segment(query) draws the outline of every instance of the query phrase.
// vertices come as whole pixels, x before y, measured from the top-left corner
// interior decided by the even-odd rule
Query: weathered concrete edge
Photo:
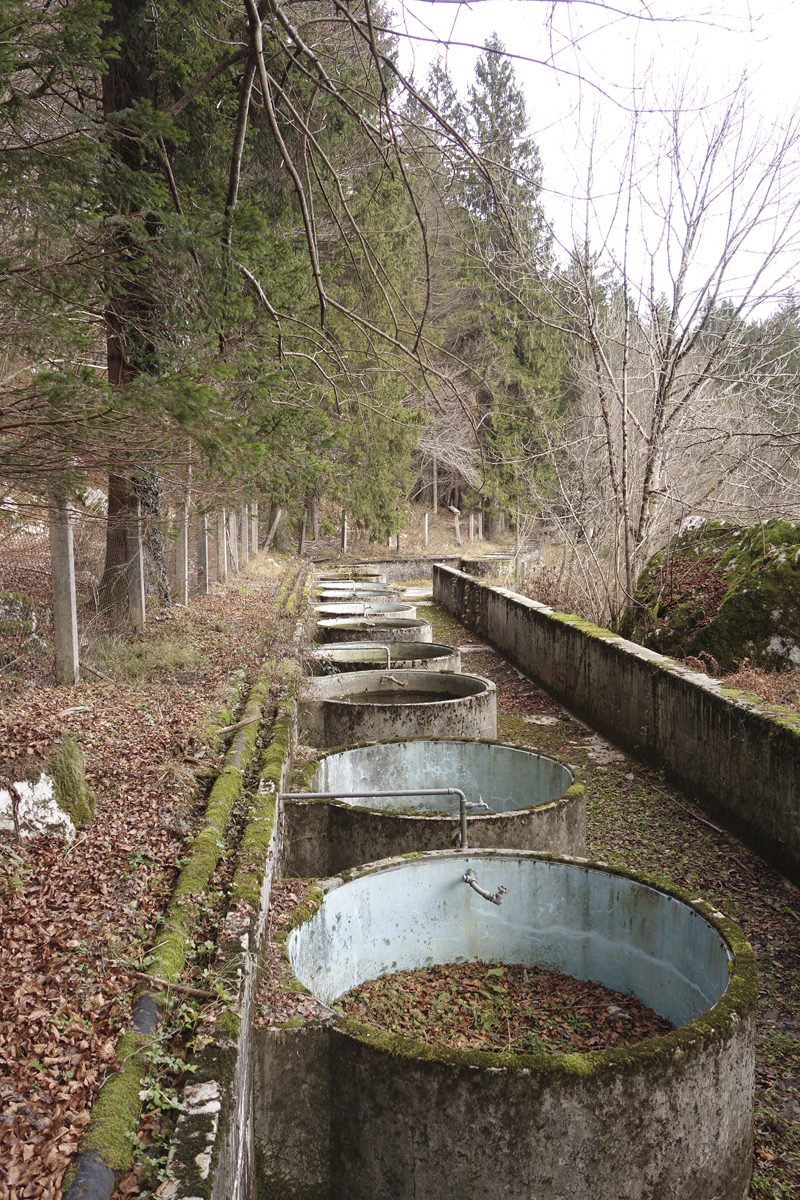
[[[696,797],[705,807],[796,883],[800,883],[800,715],[751,694],[724,688],[723,682],[689,670],[679,663],[574,616],[563,614],[508,590],[492,586],[442,564],[434,564],[434,600],[493,645],[565,705],[640,760],[665,769],[670,779]],[[714,761],[723,765],[719,773],[709,767]]]
[[[132,1154],[131,1136],[138,1126],[142,1103],[138,1096],[145,1067],[141,1051],[149,1045],[159,1029],[161,990],[144,986],[134,1003],[131,1029],[122,1035],[116,1049],[123,1068],[108,1080],[92,1107],[91,1118],[81,1140],[81,1147],[63,1180],[63,1200],[110,1200],[117,1175],[129,1167]],[[164,931],[155,947],[149,974],[172,981],[178,979],[185,964],[185,949],[195,905],[185,901],[200,898],[217,863],[223,847],[222,839],[233,804],[241,792],[243,777],[254,751],[268,684],[263,668],[249,695],[242,719],[250,722],[239,731],[229,749],[209,797],[202,828],[193,841],[187,862],[181,871],[164,918]]]
[[[269,746],[264,753],[257,796],[244,831],[231,890],[231,907],[219,944],[218,957],[224,956],[226,971],[236,970],[237,986],[235,998],[217,1020],[217,1045],[194,1056],[192,1064],[195,1069],[184,1092],[185,1110],[178,1122],[171,1149],[170,1164],[174,1176],[161,1193],[163,1200],[249,1200],[252,1168],[252,1120],[253,1022],[259,958],[263,947],[273,875],[281,857],[282,822],[276,797],[284,788],[289,775],[292,750],[296,740],[296,706],[291,679],[279,704]],[[287,674],[296,664],[283,664]]]

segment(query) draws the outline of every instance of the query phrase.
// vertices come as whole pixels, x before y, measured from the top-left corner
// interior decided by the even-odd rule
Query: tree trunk
[[[132,486],[129,478],[113,471],[109,476],[108,507],[106,530],[106,552],[104,568],[99,588],[99,612],[120,616],[126,614],[128,602],[127,563],[127,548],[126,531],[131,512],[130,501]]]

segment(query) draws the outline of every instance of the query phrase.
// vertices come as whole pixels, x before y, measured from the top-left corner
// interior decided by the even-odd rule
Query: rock
[[[43,772],[34,784],[24,780],[16,782],[13,786],[18,798],[16,824],[14,818],[11,791],[0,788],[0,830],[14,834],[18,826],[20,839],[29,839],[44,833],[60,833],[68,843],[75,838],[75,826],[67,813],[60,808],[55,797],[54,780]]]
[[[633,605],[622,626],[625,634],[646,647],[679,658],[715,659],[722,670],[734,670],[743,660],[768,669],[800,669],[800,523],[775,520],[762,525],[738,527],[717,521],[689,526],[663,550],[651,558],[640,577]]]
[[[85,761],[83,753],[75,738],[69,734],[64,734],[46,764],[54,783],[55,799],[61,810],[67,814],[75,826],[90,823],[94,814],[96,799],[85,779]]]
[[[0,789],[0,832],[15,834],[18,828],[20,839],[29,839],[45,833],[62,835],[69,843],[75,838],[76,826],[89,823],[94,815],[95,798],[85,781],[85,765],[82,751],[73,737],[66,733],[46,762],[33,758],[19,771],[23,777],[12,783],[14,797],[10,789]],[[17,818],[15,824],[13,800],[17,798]]]

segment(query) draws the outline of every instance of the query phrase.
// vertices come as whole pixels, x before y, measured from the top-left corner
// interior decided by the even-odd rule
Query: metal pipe
[[[472,889],[484,898],[498,906],[502,904],[503,896],[507,893],[508,889],[503,885],[499,885],[496,893],[491,893],[480,887],[477,882],[473,869],[470,866],[462,877],[463,882],[467,883]]]
[[[459,799],[460,839],[460,850],[468,850],[468,846],[466,821],[468,809],[481,808],[491,811],[490,806],[480,798],[476,803],[468,801],[464,792],[457,788],[440,788],[426,789],[415,789],[357,792],[348,792],[340,790],[333,792],[314,792],[280,793],[278,797],[280,800],[289,799],[362,799],[414,796],[458,795]]]
[[[353,649],[362,649],[373,648],[386,650],[387,658],[387,670],[391,668],[391,656],[390,645],[369,641],[371,642],[359,642],[345,643],[348,650]],[[325,652],[316,657],[325,658]],[[321,649],[330,651],[330,647],[324,647]]]

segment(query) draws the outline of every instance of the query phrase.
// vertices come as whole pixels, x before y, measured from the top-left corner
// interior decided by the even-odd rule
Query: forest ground
[[[88,678],[72,689],[27,682],[17,673],[0,678],[0,784],[6,784],[46,757],[64,731],[76,735],[86,756],[86,779],[98,799],[94,821],[67,847],[57,837],[41,837],[18,846],[0,843],[0,1198],[60,1197],[60,1183],[88,1120],[91,1104],[105,1080],[120,1067],[113,1049],[119,1032],[127,1026],[141,971],[172,890],[184,849],[198,826],[219,758],[203,735],[204,728],[237,691],[244,696],[265,653],[274,653],[288,634],[272,600],[291,563],[262,555],[218,593],[154,615],[143,637],[98,630],[85,655],[111,678]]]

